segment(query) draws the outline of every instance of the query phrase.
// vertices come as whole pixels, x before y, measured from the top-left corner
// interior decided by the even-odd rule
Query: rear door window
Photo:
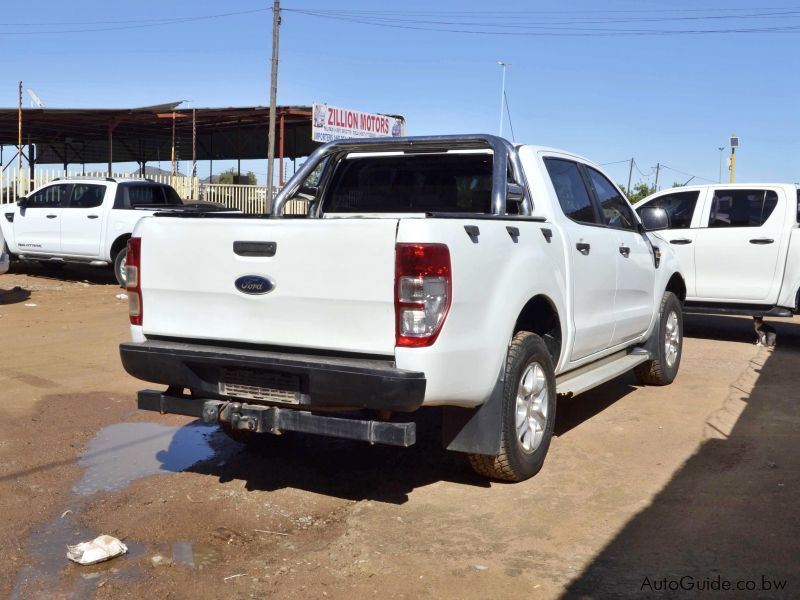
[[[167,203],[161,186],[153,185],[130,185],[126,187],[131,208],[138,206],[151,205],[163,205]]]
[[[651,207],[663,208],[669,216],[671,229],[684,229],[690,227],[699,196],[700,191],[687,191],[685,192],[676,192],[660,196],[647,203],[646,206]]]
[[[545,158],[544,161],[562,210],[567,217],[577,222],[591,224],[599,224],[597,216],[583,177],[576,162],[563,159],[551,158]]]
[[[95,208],[101,206],[106,190],[106,186],[93,184],[86,184],[80,183],[72,185],[73,187],[69,203],[69,207],[74,208]]]
[[[708,227],[714,228],[727,227],[759,227],[764,224],[777,206],[778,198],[777,193],[772,190],[755,189],[735,190],[723,189],[725,190],[715,190],[708,222]]]

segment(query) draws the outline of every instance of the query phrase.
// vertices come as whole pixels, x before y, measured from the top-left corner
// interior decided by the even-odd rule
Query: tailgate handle
[[[277,247],[277,242],[264,242],[242,241],[233,241],[233,250],[236,255],[247,257],[274,257]]]

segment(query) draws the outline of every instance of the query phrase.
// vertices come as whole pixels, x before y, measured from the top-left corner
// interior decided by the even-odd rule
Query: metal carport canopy
[[[266,159],[269,108],[261,106],[218,108],[178,108],[181,102],[139,108],[119,109],[22,108],[22,141],[24,146],[34,145],[36,149],[35,164],[62,164],[170,161],[173,138],[173,121],[175,126],[176,160],[192,160],[192,130],[193,112],[196,132],[195,154],[196,160]],[[311,140],[311,106],[277,106],[276,156],[295,158],[309,155],[319,144]],[[17,109],[0,108],[0,146],[18,146]]]

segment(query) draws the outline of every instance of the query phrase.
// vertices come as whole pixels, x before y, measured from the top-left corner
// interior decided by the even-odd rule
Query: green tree
[[[656,191],[654,187],[644,182],[639,182],[632,186],[631,190],[627,190],[623,184],[619,186],[626,195],[631,204],[635,204]]]
[[[223,184],[234,184],[236,180],[237,171],[232,168],[222,172],[214,178],[216,183]],[[254,172],[250,171],[242,175],[247,179],[246,183],[250,185],[257,185],[257,178]]]

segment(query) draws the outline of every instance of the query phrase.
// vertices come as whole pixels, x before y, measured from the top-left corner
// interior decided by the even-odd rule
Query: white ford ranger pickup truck
[[[748,183],[689,186],[665,190],[652,195],[637,204],[637,213],[653,228],[661,230],[660,234],[672,246],[684,272],[687,290],[684,312],[691,313],[789,317],[800,312],[800,192],[797,184],[752,184]]]
[[[16,204],[0,205],[0,228],[12,259],[41,261],[51,265],[62,265],[67,262],[86,263],[97,266],[113,265],[118,283],[125,288],[126,244],[138,220],[159,211],[195,211],[229,210],[212,204],[185,205],[172,187],[148,180],[79,177],[54,180],[18,200]]]
[[[515,146],[490,134],[335,141],[318,148],[277,197],[272,216],[195,214],[165,215],[140,220],[128,245],[128,291],[133,342],[120,345],[123,367],[134,377],[167,386],[166,391],[144,390],[138,393],[139,409],[196,416],[220,426],[239,441],[290,431],[404,446],[416,443],[416,416],[421,409],[440,407],[444,447],[468,454],[475,471],[491,478],[518,481],[534,475],[542,466],[552,436],[558,395],[577,395],[634,368],[641,382],[664,385],[675,378],[681,359],[684,279],[667,242],[645,230],[621,192],[597,166],[571,153],[534,146]],[[307,216],[282,215],[287,201],[311,198]]]

